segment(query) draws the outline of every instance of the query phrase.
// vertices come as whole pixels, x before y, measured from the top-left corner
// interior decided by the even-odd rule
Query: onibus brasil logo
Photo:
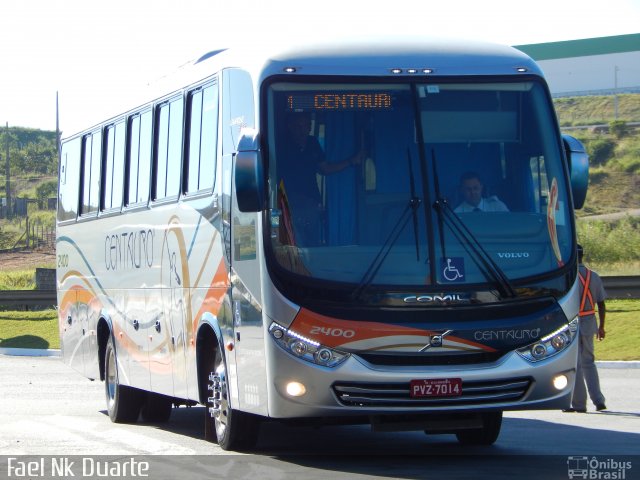
[[[569,479],[578,478],[592,480],[626,480],[627,470],[632,469],[632,462],[609,458],[603,460],[596,457],[580,456],[569,456],[567,460],[568,474]]]

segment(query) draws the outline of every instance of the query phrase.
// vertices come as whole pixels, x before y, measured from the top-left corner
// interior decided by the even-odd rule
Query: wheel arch
[[[101,382],[105,380],[105,358],[106,348],[109,338],[113,335],[112,331],[113,329],[111,317],[106,312],[102,311],[100,314],[97,324],[96,332],[98,352],[99,374]],[[114,339],[114,348],[115,346],[115,337]]]
[[[198,380],[198,399],[201,404],[206,405],[208,396],[208,386],[207,388],[208,375],[212,367],[213,360],[215,357],[215,353],[218,349],[222,350],[222,341],[221,343],[222,333],[217,319],[213,314],[205,313],[201,319],[196,336],[196,364]]]

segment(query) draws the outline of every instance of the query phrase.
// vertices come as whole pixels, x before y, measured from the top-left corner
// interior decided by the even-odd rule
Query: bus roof
[[[276,75],[291,75],[293,81],[299,75],[335,76],[348,75],[397,78],[403,76],[419,77],[532,74],[542,76],[542,72],[535,62],[524,53],[512,47],[475,41],[420,37],[377,37],[371,38],[364,37],[356,39],[344,39],[310,43],[292,43],[288,45],[268,44],[261,46],[216,49],[205,53],[196,60],[179,68],[174,72],[146,87],[140,94],[140,102],[127,105],[100,120],[114,119],[140,106],[147,104],[209,77],[225,68],[242,68],[251,73],[255,81],[260,85],[266,78]],[[64,136],[69,139],[81,131],[73,129],[74,135]],[[289,73],[286,69],[295,70]]]
[[[330,41],[315,43],[279,46],[269,45],[260,48],[219,50],[204,55],[198,64],[209,64],[210,68],[216,64],[221,67],[236,66],[247,68],[263,78],[273,75],[286,73],[284,68],[295,68],[295,73],[310,75],[357,75],[370,76],[391,75],[394,69],[401,69],[403,74],[411,74],[407,71],[414,68],[418,74],[428,69],[431,75],[445,76],[450,75],[505,75],[521,73],[517,69],[542,76],[542,72],[534,61],[524,53],[512,47],[483,42],[430,38],[383,38]]]

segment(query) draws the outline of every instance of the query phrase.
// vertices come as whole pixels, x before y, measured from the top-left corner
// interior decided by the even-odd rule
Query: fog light
[[[287,394],[293,397],[298,397],[303,395],[306,393],[306,389],[304,385],[302,383],[296,382],[291,382],[287,384],[286,389]]]
[[[554,376],[553,383],[554,387],[558,390],[562,390],[567,387],[568,383],[568,379],[566,375],[559,375],[555,377]]]

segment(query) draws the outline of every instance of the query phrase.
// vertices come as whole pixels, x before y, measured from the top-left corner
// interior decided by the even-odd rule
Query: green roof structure
[[[574,40],[513,46],[528,55],[536,61],[588,56],[640,51],[640,33],[604,37]]]

